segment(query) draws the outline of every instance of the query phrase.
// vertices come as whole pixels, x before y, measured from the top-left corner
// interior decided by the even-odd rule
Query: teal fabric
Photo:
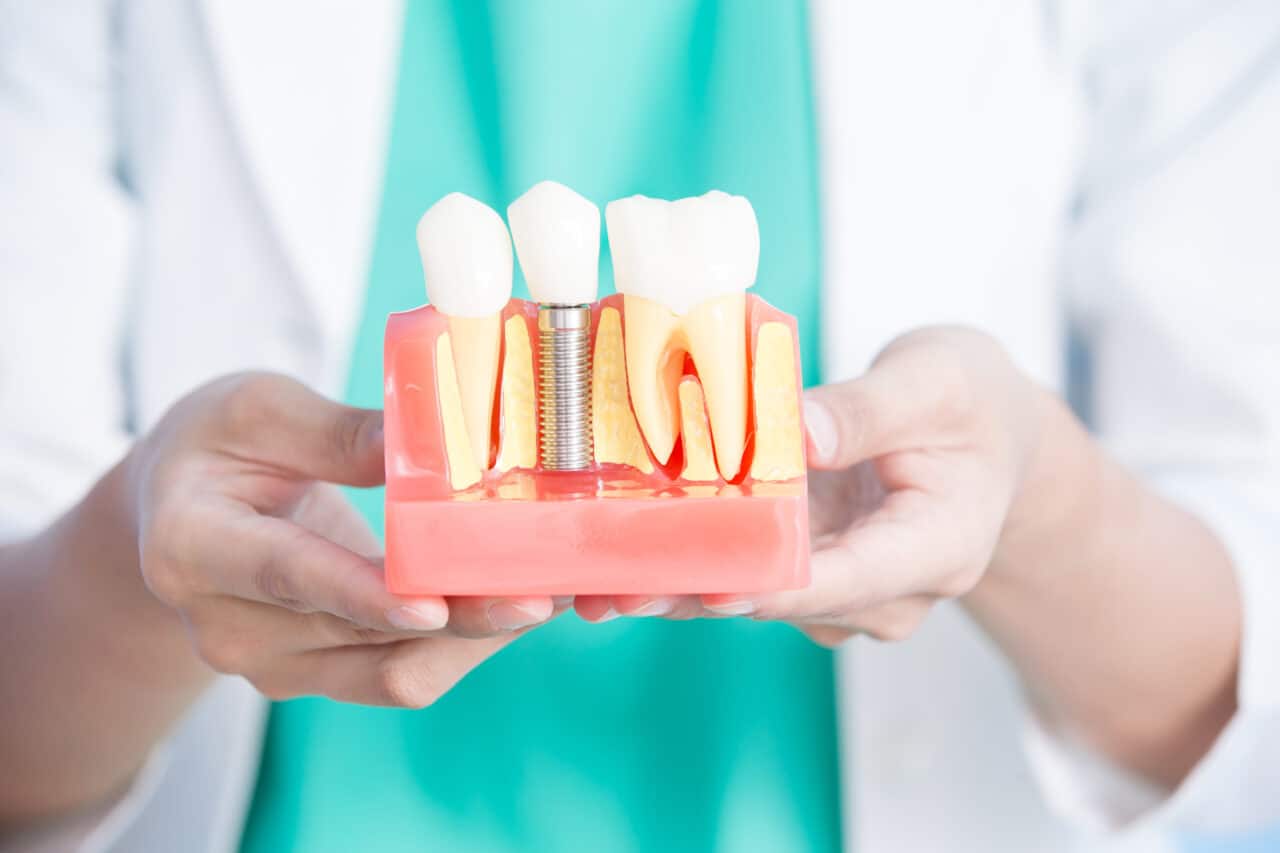
[[[522,639],[485,664],[430,709],[415,712],[347,706],[315,698],[273,706],[255,797],[242,842],[243,851],[594,851],[833,851],[839,848],[840,822],[832,657],[789,627],[734,620],[681,623],[629,619],[589,626],[570,614]],[[381,406],[381,339],[385,315],[424,301],[413,227],[426,206],[451,190],[466,192],[499,209],[544,177],[560,180],[599,203],[636,192],[673,199],[718,188],[750,197],[758,213],[762,243],[758,294],[799,318],[806,383],[817,381],[819,256],[814,141],[805,4],[780,0],[701,2],[499,2],[409,2],[383,197],[365,310],[353,357],[348,398],[357,405]],[[380,491],[353,495],[378,530],[382,527]],[[613,290],[606,242],[601,263],[602,294]]]

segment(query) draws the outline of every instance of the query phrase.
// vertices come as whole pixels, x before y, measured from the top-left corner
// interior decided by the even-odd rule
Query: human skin
[[[243,675],[269,698],[321,695],[344,701],[415,708],[427,705],[527,626],[545,621],[557,611],[550,598],[486,599],[396,598],[383,587],[377,538],[332,483],[373,487],[384,480],[380,413],[338,405],[279,375],[243,374],[216,381],[184,398],[66,515],[33,539],[0,548],[0,624],[9,654],[0,670],[0,749],[6,771],[0,779],[0,826],[24,823],[94,803],[122,787],[217,672]]]
[[[630,615],[675,617],[734,616],[791,622],[827,646],[861,633],[886,641],[907,638],[939,600],[956,598],[1015,666],[1031,705],[1050,728],[1091,745],[1132,771],[1166,788],[1175,786],[1205,753],[1234,713],[1242,612],[1229,555],[1199,520],[1153,493],[1103,452],[1062,402],[1020,373],[996,343],[978,332],[955,328],[933,328],[907,334],[887,347],[867,373],[855,381],[815,388],[806,394],[812,536],[811,584],[805,589],[769,595],[659,598],[637,596],[579,597],[574,606],[589,621]]]
[[[375,537],[329,483],[371,486],[383,479],[379,413],[339,406],[280,376],[242,375],[214,382],[183,400],[70,512],[35,538],[0,549],[0,623],[6,648],[23,650],[0,667],[0,749],[8,770],[0,781],[0,822],[19,823],[84,806],[118,791],[217,671],[243,674],[269,697],[323,694],[346,701],[421,708],[529,625],[548,620],[559,609],[551,599],[396,599],[382,585]],[[612,615],[737,616],[793,622],[825,645],[862,633],[890,641],[908,636],[940,598],[958,598],[1012,661],[1036,710],[1049,725],[1083,739],[1156,782],[1175,785],[1200,758],[1234,711],[1241,610],[1229,560],[1221,545],[1198,520],[1153,494],[1104,454],[1059,401],[1021,375],[992,340],[961,329],[929,329],[898,339],[859,380],[812,390],[806,398],[813,532],[812,582],[806,589],[746,599],[727,595],[677,599],[578,597],[576,608],[591,621]]]

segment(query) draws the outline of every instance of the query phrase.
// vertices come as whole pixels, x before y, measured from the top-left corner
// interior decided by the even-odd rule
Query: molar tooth
[[[505,224],[495,211],[475,199],[457,192],[444,196],[425,213],[418,223],[417,235],[422,258],[428,301],[447,317],[462,414],[475,463],[482,472],[490,467],[492,421],[502,339],[501,311],[511,297],[512,261],[511,243]]]
[[[736,476],[741,467],[747,419],[747,372],[745,292],[754,282],[758,266],[759,236],[754,212],[746,198],[713,191],[702,196],[671,202],[637,196],[612,202],[605,208],[617,284],[624,297],[628,377],[637,420],[654,455],[665,465],[680,427],[677,391],[685,352],[692,356],[706,400],[718,468],[726,481]]]

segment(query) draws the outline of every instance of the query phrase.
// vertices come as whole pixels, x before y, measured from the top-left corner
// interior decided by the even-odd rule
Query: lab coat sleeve
[[[112,78],[112,5],[104,2],[29,3],[22,0],[0,0],[0,543],[32,535],[73,504],[128,447],[127,398],[123,368],[129,255],[135,214],[116,141]],[[162,748],[120,797],[67,819],[0,838],[0,849],[43,850],[95,849],[147,799],[166,759]]]
[[[114,127],[117,118],[112,93],[111,6],[104,2],[25,3],[20,0],[0,0],[0,543],[38,531],[77,500],[128,445],[127,410],[122,369],[127,298],[126,279],[134,211],[122,174]]]
[[[1067,256],[1067,272],[1080,328],[1091,357],[1090,419],[1103,443],[1153,488],[1203,521],[1217,535],[1233,562],[1244,608],[1238,683],[1239,712],[1179,789],[1167,793],[1126,774],[1096,753],[1028,723],[1028,752],[1053,806],[1078,822],[1099,828],[1167,826],[1212,832],[1280,822],[1280,538],[1280,6],[1271,1],[1108,4],[1083,62],[1093,114],[1092,135],[1083,170],[1078,222]]]

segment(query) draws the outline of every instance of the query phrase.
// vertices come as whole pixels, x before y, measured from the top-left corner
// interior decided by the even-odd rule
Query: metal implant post
[[[546,470],[572,471],[588,469],[593,461],[590,334],[591,310],[588,305],[540,305],[538,311],[539,349],[539,396],[540,464]]]

